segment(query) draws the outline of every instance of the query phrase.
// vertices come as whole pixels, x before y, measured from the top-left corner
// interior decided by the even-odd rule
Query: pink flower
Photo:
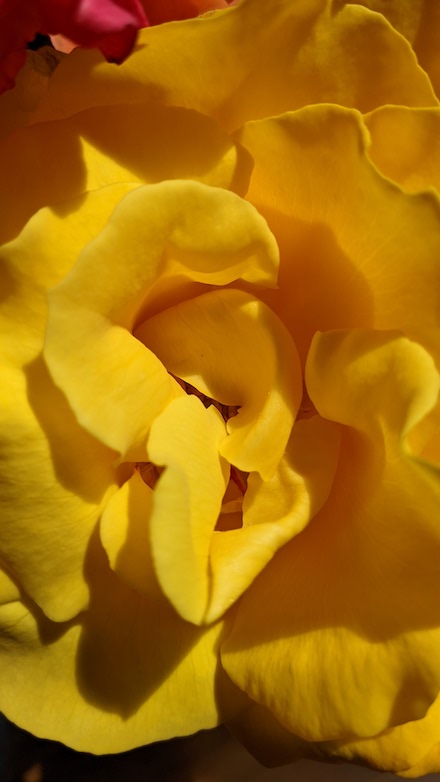
[[[25,60],[25,45],[39,33],[65,36],[77,45],[99,48],[108,61],[120,63],[128,56],[135,42],[137,30],[149,24],[140,0],[34,0],[30,3],[26,0],[0,0],[0,93],[14,85],[15,77]]]

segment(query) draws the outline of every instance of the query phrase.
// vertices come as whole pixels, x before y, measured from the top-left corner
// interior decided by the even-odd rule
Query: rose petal
[[[272,479],[264,482],[257,474],[251,474],[248,479],[248,486],[243,502],[243,527],[229,531],[215,532],[211,542],[210,561],[212,577],[210,605],[205,621],[214,621],[244,592],[272,558],[278,549],[300,532],[325,502],[330,491],[339,453],[339,430],[334,425],[316,416],[312,419],[296,421],[284,455]]]
[[[55,624],[46,619],[32,603],[18,601],[15,588],[3,574],[0,580],[2,603],[0,610],[0,682],[3,712],[14,722],[23,724],[37,736],[50,736],[78,750],[96,754],[120,752],[148,743],[214,726],[235,712],[237,707],[233,689],[218,665],[218,646],[221,624],[199,629],[180,619],[164,598],[150,600],[126,587],[109,568],[97,539],[91,542],[86,574],[92,596],[89,609],[73,623]],[[223,694],[218,698],[214,682],[220,685]]]
[[[440,96],[440,54],[438,44],[440,29],[440,8],[438,3],[427,0],[386,0],[354,0],[358,4],[384,15],[399,32],[408,39],[414,50],[420,64],[426,71],[429,76],[437,95]],[[338,6],[345,4],[344,0],[337,0]],[[348,0],[352,4],[353,0]]]
[[[209,555],[211,539],[227,484],[228,472],[226,461],[220,458],[218,446],[225,433],[225,423],[216,409],[205,409],[200,399],[186,395],[172,402],[153,424],[148,441],[148,457],[157,465],[165,468],[156,485],[150,522],[152,553],[158,579],[164,592],[183,618],[196,624],[203,624],[210,598],[210,572]]]
[[[154,572],[151,554],[149,522],[152,506],[152,490],[142,479],[139,472],[135,470],[131,477],[111,496],[104,508],[100,521],[100,537],[109,559],[110,566],[128,586],[146,595],[156,597],[160,592]]]
[[[124,198],[112,215],[106,228],[95,241],[86,246],[72,272],[50,295],[49,314],[46,334],[45,357],[56,384],[63,390],[82,425],[99,439],[128,459],[144,461],[146,439],[151,423],[175,395],[175,383],[157,357],[131,335],[131,330],[147,306],[173,295],[187,295],[196,283],[226,284],[238,278],[258,282],[270,282],[276,272],[277,250],[274,240],[256,211],[232,193],[193,182],[175,181],[139,188]]]
[[[194,386],[201,392],[225,405],[241,407],[237,415],[229,420],[227,425],[228,435],[221,443],[220,452],[229,462],[245,472],[256,471],[266,480],[272,477],[284,452],[302,396],[302,378],[295,346],[292,339],[276,316],[255,298],[241,291],[223,290],[208,293],[170,308],[145,321],[136,331],[136,336],[156,354],[171,373]]]
[[[3,205],[2,238],[14,236],[34,212],[41,207],[63,201],[89,190],[119,182],[153,183],[166,179],[195,179],[211,185],[233,190],[243,194],[248,187],[250,163],[245,155],[210,119],[183,109],[153,107],[142,105],[127,107],[110,107],[91,109],[63,122],[45,123],[21,130],[0,144],[0,165],[2,172],[0,196]]]
[[[224,12],[179,23],[149,28],[140,34],[138,50],[115,72],[95,54],[75,51],[57,70],[52,79],[50,93],[36,116],[36,120],[61,117],[91,106],[113,103],[131,103],[152,98],[165,104],[189,107],[213,117],[228,130],[240,127],[245,121],[278,114],[310,104],[328,102],[355,107],[365,112],[385,104],[416,106],[438,105],[429,80],[419,65],[407,41],[398,34],[384,18],[357,6],[348,6],[334,15],[325,0],[278,0],[262,4],[260,0],[248,0]]]
[[[440,211],[438,199],[433,193],[407,194],[378,174],[368,157],[365,130],[358,114],[335,106],[316,106],[280,117],[247,124],[237,136],[255,160],[247,197],[267,220],[277,238],[282,259],[278,290],[261,293],[261,298],[279,314],[295,339],[300,354],[304,360],[315,330],[352,327],[398,328],[427,348],[440,364],[439,296],[440,282]]]
[[[440,498],[438,472],[409,456],[404,446],[405,431],[428,407],[438,392],[439,378],[431,358],[418,346],[392,333],[348,331],[345,336],[338,332],[318,338],[306,372],[309,391],[317,410],[343,422],[341,456],[331,495],[311,524],[276,556],[242,598],[230,636],[223,647],[222,662],[232,679],[254,700],[268,707],[282,724],[298,736],[314,741],[371,736],[393,725],[422,717],[438,693],[440,682],[440,613],[437,590],[440,537],[437,518]]]
[[[27,592],[51,618],[60,621],[71,618],[88,604],[88,589],[83,572],[85,552],[107,491],[115,479],[113,466],[115,454],[102,446],[79,426],[64,396],[55,388],[41,357],[47,313],[46,290],[61,279],[74,261],[82,241],[88,243],[105,224],[116,203],[129,188],[123,185],[88,196],[87,221],[81,211],[72,211],[69,220],[72,235],[66,244],[66,219],[47,210],[37,215],[15,241],[1,249],[1,283],[4,294],[0,316],[3,368],[1,423],[0,493],[2,508],[0,543],[3,561]],[[42,248],[40,253],[35,252],[35,246]],[[64,253],[58,252],[63,243]]]
[[[364,118],[371,135],[371,145],[368,150],[371,159],[383,174],[396,182],[409,192],[415,192],[433,187],[440,193],[440,109],[435,108],[425,109],[411,109],[406,107],[386,106],[375,110]]]

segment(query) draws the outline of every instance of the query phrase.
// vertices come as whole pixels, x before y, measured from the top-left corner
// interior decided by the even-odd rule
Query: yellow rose
[[[25,729],[95,753],[111,752],[229,722],[243,742],[264,762],[280,763],[302,755],[360,760],[409,777],[440,770],[439,464],[440,459],[439,362],[440,221],[439,186],[440,59],[431,41],[440,24],[429,1],[355,4],[317,0],[245,0],[236,7],[201,18],[144,30],[135,53],[117,70],[96,53],[75,51],[58,65],[36,110],[23,117],[9,96],[0,101],[7,127],[27,126],[5,136],[0,148],[3,196],[2,292],[3,378],[1,398],[1,626],[0,709]]]

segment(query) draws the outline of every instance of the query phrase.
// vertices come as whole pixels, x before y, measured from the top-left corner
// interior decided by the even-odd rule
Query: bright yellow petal
[[[240,277],[249,282],[272,284],[277,271],[277,246],[264,221],[252,207],[233,193],[190,181],[176,181],[141,187],[128,194],[113,212],[107,225],[97,238],[85,247],[70,275],[50,293],[45,348],[45,358],[55,382],[65,393],[80,423],[97,438],[129,459],[142,461],[145,457],[145,441],[152,421],[175,395],[175,384],[160,360],[130,333],[136,323],[144,319],[150,308],[168,306],[173,300],[192,295],[206,284],[224,285]]]
[[[246,192],[249,175],[249,161],[213,121],[195,112],[177,108],[163,108],[142,104],[131,106],[115,106],[90,109],[64,121],[43,123],[22,129],[0,143],[0,167],[2,171],[0,186],[0,201],[2,205],[2,236],[9,238],[15,236],[29,217],[41,207],[58,203],[93,189],[121,182],[152,183],[167,179],[193,179],[242,193]]]
[[[262,292],[261,297],[282,319],[295,339],[300,355],[305,359],[314,331],[353,327],[398,328],[427,348],[440,364],[440,332],[438,293],[440,286],[440,211],[438,199],[431,193],[416,195],[404,193],[396,186],[380,176],[368,157],[367,137],[359,114],[337,107],[321,106],[308,108],[282,117],[247,124],[239,135],[240,140],[253,156],[254,164],[248,198],[266,218],[279,243],[281,259],[278,291]]]
[[[150,524],[152,553],[158,579],[164,592],[183,618],[196,624],[204,622],[210,596],[210,571],[209,554],[212,535],[219,513],[228,478],[227,464],[219,455],[219,443],[225,433],[225,423],[214,407],[206,409],[197,397],[185,395],[171,403],[153,424],[148,441],[148,455],[153,463],[165,469],[155,486]]]
[[[380,108],[363,118],[371,134],[371,145],[368,150],[369,155],[382,174],[396,182],[409,192],[415,192],[433,187],[440,193],[440,109],[409,109],[405,107],[388,106]]]
[[[223,648],[222,661],[230,676],[251,698],[269,708],[283,725],[302,738],[314,741],[372,736],[389,727],[423,717],[440,688],[440,642],[438,592],[440,473],[412,458],[401,445],[406,428],[429,406],[439,381],[431,360],[418,345],[372,331],[368,340],[363,332],[357,335],[357,358],[351,332],[347,332],[345,345],[339,335],[322,335],[308,367],[309,393],[318,410],[343,423],[341,455],[331,494],[325,505],[303,532],[282,548],[242,598],[232,631]]]
[[[265,480],[272,477],[285,449],[302,395],[302,381],[298,358],[293,340],[277,317],[257,299],[236,289],[211,292],[172,307],[145,321],[135,334],[156,354],[171,373],[194,386],[204,394],[225,405],[239,407],[238,413],[227,422],[228,435],[221,443],[220,452],[229,462],[245,472],[258,471]]]
[[[222,624],[200,629],[181,620],[164,598],[150,600],[126,587],[109,568],[99,544],[96,540],[91,545],[86,570],[92,596],[89,609],[74,622],[59,624],[48,621],[32,603],[17,600],[13,584],[8,587],[5,575],[0,581],[4,603],[0,608],[0,686],[2,694],[2,709],[8,718],[36,735],[64,742],[75,749],[99,754],[120,752],[148,743],[212,727],[233,714],[236,707],[234,691],[218,664],[218,642]]]
[[[83,571],[85,552],[108,488],[115,480],[113,464],[115,454],[101,445],[78,425],[64,396],[56,389],[41,358],[47,309],[46,290],[66,273],[76,258],[79,236],[85,243],[93,238],[105,223],[115,204],[127,191],[127,186],[87,196],[89,221],[79,211],[72,211],[66,221],[47,210],[35,217],[18,239],[1,249],[2,288],[4,295],[0,312],[1,349],[3,362],[0,398],[0,491],[3,521],[0,527],[0,557],[26,591],[53,620],[70,619],[88,604],[88,588]],[[67,221],[70,226],[69,242],[65,242]],[[65,246],[63,253],[58,250],[64,241]]]
[[[213,620],[222,615],[247,588],[272,558],[277,550],[302,530],[324,504],[330,491],[337,463],[339,450],[339,430],[335,425],[316,417],[297,421],[294,427],[283,457],[274,476],[265,482],[255,472],[249,476],[243,503],[243,527],[227,531],[216,531],[211,541],[210,564],[212,576],[210,604],[206,620]]]
[[[38,121],[68,115],[91,106],[119,103],[136,103],[147,99],[166,105],[177,105],[195,109],[216,119],[229,130],[241,126],[245,121],[274,115],[312,103],[332,102],[366,111],[388,103],[429,107],[437,103],[428,78],[419,66],[409,44],[381,17],[357,6],[349,6],[335,13],[331,3],[324,0],[275,0],[265,4],[258,0],[245,0],[234,8],[202,18],[149,28],[140,32],[137,50],[116,70],[95,53],[74,51],[57,70],[52,79],[48,96],[37,116]]]

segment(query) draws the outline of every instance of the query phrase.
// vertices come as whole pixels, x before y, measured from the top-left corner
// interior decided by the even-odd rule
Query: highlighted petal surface
[[[278,318],[260,301],[241,291],[226,290],[211,292],[168,309],[148,320],[137,330],[136,335],[156,354],[171,373],[196,387],[201,392],[225,405],[240,407],[238,414],[227,423],[228,436],[221,443],[220,452],[230,463],[245,471],[258,471],[265,480],[272,477],[284,451],[302,397],[302,380],[296,349],[292,339]]]
[[[408,43],[380,16],[357,6],[349,6],[334,14],[327,0],[273,0],[269,5],[256,0],[245,0],[233,8],[208,17],[143,30],[139,37],[140,46],[116,73],[98,55],[75,51],[59,68],[52,79],[50,93],[37,116],[38,120],[64,116],[91,106],[118,102],[135,103],[149,98],[167,104],[193,108],[215,118],[229,130],[241,126],[245,121],[278,114],[312,103],[332,102],[368,111],[386,103],[422,106],[438,105],[428,78],[419,65]]]
[[[438,390],[438,375],[429,356],[418,346],[392,334],[358,332],[350,333],[319,336],[307,369],[308,391],[318,411],[344,423],[338,469],[328,501],[306,529],[278,553],[242,598],[232,631],[223,648],[222,661],[230,677],[256,701],[268,707],[282,724],[299,736],[313,741],[372,736],[393,725],[421,718],[437,695],[440,685],[440,612],[436,589],[440,548],[438,513],[440,498],[438,471],[410,457],[404,446],[405,431],[431,404]]]
[[[175,181],[138,188],[123,199],[96,240],[84,248],[75,267],[60,285],[51,292],[45,349],[45,357],[56,384],[64,391],[81,424],[103,442],[133,460],[144,460],[146,439],[151,423],[175,395],[175,384],[158,358],[130,334],[136,322],[149,307],[162,305],[197,289],[195,283],[225,284],[238,278],[254,282],[271,282],[276,272],[278,258],[275,241],[255,210],[232,193],[193,182]]]
[[[158,578],[163,590],[183,618],[198,624],[204,621],[210,597],[210,578],[209,555],[211,538],[220,510],[222,499],[226,488],[228,470],[225,460],[220,457],[218,446],[225,433],[224,421],[213,407],[206,409],[196,397],[185,396],[173,401],[154,423],[148,441],[149,458],[156,464],[165,468],[155,487],[150,525],[152,552]]]

